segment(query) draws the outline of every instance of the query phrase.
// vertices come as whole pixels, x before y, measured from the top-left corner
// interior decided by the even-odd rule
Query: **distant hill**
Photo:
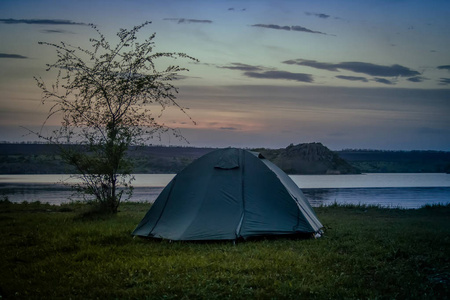
[[[284,149],[255,149],[256,151],[261,152],[264,156],[275,164],[288,174],[359,174],[360,170],[353,166],[343,159],[337,154],[320,143],[307,143],[305,144],[291,145]]]
[[[269,149],[261,148],[252,150],[260,152],[267,158],[289,174],[338,174],[375,173],[384,172],[388,173],[403,172],[450,172],[450,152],[428,151],[385,151],[363,150],[352,150],[332,151],[320,143],[310,143],[289,146],[281,149]],[[0,144],[0,174],[54,174],[71,173],[75,171],[61,160],[58,154],[57,147],[45,144],[6,144]],[[128,154],[135,166],[134,173],[177,173],[197,158],[216,149],[214,148],[177,147],[150,146],[143,147],[131,147]]]
[[[334,152],[347,161],[353,166],[365,173],[450,173],[450,152],[438,151],[388,151],[366,150],[343,150]]]
[[[0,144],[0,174],[58,174],[71,173],[74,171],[61,160],[58,154],[58,149],[56,146],[44,144]]]
[[[0,174],[62,174],[76,172],[73,168],[62,161],[58,153],[58,147],[54,145],[44,144],[0,144]],[[138,174],[152,173],[159,174],[164,173],[168,174],[172,173],[176,173],[180,171],[191,162],[197,158],[215,149],[212,148],[176,147],[151,146],[144,147],[130,147],[128,154],[134,165],[134,172]]]
[[[138,147],[133,147],[128,151],[128,155],[132,160],[134,164],[134,173],[141,174],[149,173],[162,174],[172,174],[177,173],[196,159],[216,149],[214,148],[177,147],[147,146],[140,146]]]

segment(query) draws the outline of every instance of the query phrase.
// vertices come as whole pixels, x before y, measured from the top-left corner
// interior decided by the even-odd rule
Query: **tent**
[[[253,237],[281,235],[313,235],[321,232],[322,225],[305,197],[301,191],[288,175],[260,154],[236,148],[228,148],[213,151],[196,160],[175,176],[171,182],[166,186],[132,234],[139,236],[173,240],[228,240],[247,239]]]

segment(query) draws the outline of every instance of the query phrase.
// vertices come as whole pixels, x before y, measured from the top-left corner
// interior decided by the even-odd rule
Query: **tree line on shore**
[[[438,151],[390,151],[354,149],[347,149],[338,151],[330,151],[362,173],[391,173],[450,172],[450,152]],[[38,143],[0,143],[0,174],[53,174],[70,173],[74,171],[60,157],[56,147],[48,144]],[[128,154],[135,165],[135,173],[177,173],[195,159],[215,149],[213,148],[205,148],[172,146],[141,146],[129,148]],[[264,148],[252,149],[262,153],[270,160],[277,164],[289,173],[302,174],[301,170],[296,171],[292,166],[299,157],[286,151],[291,147],[291,153],[299,150],[290,146],[286,148],[278,149],[270,149]],[[324,169],[324,161],[312,161],[311,165],[322,166],[314,168]]]

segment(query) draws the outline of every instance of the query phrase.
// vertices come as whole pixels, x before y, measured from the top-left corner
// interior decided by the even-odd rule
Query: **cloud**
[[[376,82],[385,84],[389,85],[393,85],[396,83],[392,81],[384,78],[381,78],[375,77],[373,80]]]
[[[269,28],[269,29],[282,30],[290,31],[291,29],[291,27],[289,26],[283,26],[271,24],[255,24],[250,26],[256,27]]]
[[[297,59],[295,60],[291,60],[283,61],[283,63],[293,65],[298,65],[311,67],[319,69],[322,69],[330,71],[338,71],[338,69],[337,64],[328,63],[318,62],[314,60],[309,60]]]
[[[353,72],[367,74],[372,76],[391,77],[403,76],[404,77],[410,77],[420,75],[420,73],[403,66],[396,64],[389,66],[378,65],[369,63],[359,62],[342,62],[337,65],[337,68],[342,69],[348,70]]]
[[[11,19],[0,19],[0,23],[9,24],[27,24],[34,25],[32,24],[41,25],[88,25],[88,24],[80,22],[74,22],[69,20],[49,19],[13,19],[9,18]]]
[[[326,35],[327,34],[319,31],[314,31],[301,26],[297,26],[299,25],[295,26],[291,26],[291,30],[296,31],[306,32],[311,33],[322,34]]]
[[[51,29],[47,29],[45,30],[41,30],[41,32],[46,33],[51,33],[49,34],[56,33],[72,34],[74,34],[74,32],[69,31],[65,30]]]
[[[189,78],[195,78],[193,77],[192,77],[180,74],[176,74],[173,79],[174,80],[183,80]]]
[[[4,58],[19,59],[27,59],[28,57],[22,55],[14,54],[0,53],[0,58]]]
[[[269,79],[273,79],[292,80],[302,82],[306,82],[310,83],[313,82],[313,78],[311,74],[297,73],[291,73],[291,72],[275,70],[273,69],[260,66],[254,66],[241,63],[232,63],[228,66],[221,66],[217,67],[227,69],[243,71],[243,75],[252,78]]]
[[[440,78],[439,84],[442,85],[450,85],[450,78]]]
[[[214,22],[210,20],[197,19],[193,19],[179,18],[165,18],[162,20],[171,21],[175,21],[179,24],[184,23],[206,23],[208,24]]]
[[[297,59],[295,60],[289,60],[282,62],[288,64],[292,64],[311,67],[319,69],[324,69],[330,71],[338,71],[338,69],[351,71],[357,73],[361,73],[373,76],[390,77],[396,77],[400,76],[405,77],[411,77],[420,75],[419,72],[400,65],[396,64],[389,66],[379,65],[370,63],[360,62],[343,62],[335,64],[331,63],[327,63],[319,62],[312,60]]]
[[[234,70],[247,71],[261,71],[265,70],[265,68],[257,66],[255,66],[239,63],[231,63],[231,65],[229,66],[223,66],[218,68],[221,68]]]
[[[272,24],[255,24],[250,26],[254,27],[258,27],[272,29],[278,30],[293,31],[297,31],[310,33],[321,34],[327,35],[328,34],[318,31],[314,31],[310,29],[300,26],[297,25],[293,26],[283,26]]]
[[[244,73],[244,75],[251,78],[270,79],[275,79],[292,80],[301,82],[305,82],[309,83],[313,82],[313,78],[312,75],[308,74],[300,73],[293,73],[285,71],[276,71],[254,72],[249,71]]]
[[[412,77],[407,79],[408,81],[417,83],[420,82],[424,82],[422,81],[427,80],[427,78],[420,76],[415,76],[417,77]]]
[[[326,19],[330,17],[331,16],[323,13],[319,13],[305,12],[305,14],[309,16],[313,16],[321,18]]]
[[[234,127],[220,127],[221,130],[227,130],[231,131],[240,130],[238,128]]]
[[[445,70],[450,71],[450,65],[441,65],[443,66],[438,66],[437,69],[441,70]]]
[[[336,78],[352,81],[357,81],[368,82],[367,78],[363,77],[349,76],[337,75],[339,76],[335,76]]]
[[[182,95],[184,105],[190,107],[193,113],[197,109],[202,111],[202,115],[196,114],[196,122],[206,127],[198,129],[197,137],[210,145],[227,147],[232,139],[238,145],[249,147],[264,146],[266,142],[274,148],[301,140],[316,141],[323,138],[323,143],[334,149],[350,148],[413,149],[424,147],[424,140],[413,134],[418,127],[441,128],[449,133],[450,121],[447,113],[450,109],[448,86],[443,86],[439,89],[392,88],[396,86],[372,82],[376,86],[357,88],[311,84],[290,81],[295,84],[283,86],[281,92],[279,82],[274,79],[263,84],[246,85],[184,86]],[[427,142],[425,146],[431,149],[449,149],[450,141],[444,135],[435,137],[434,143],[436,147]],[[196,138],[191,136],[189,131],[186,136],[192,144],[196,144]],[[220,127],[236,127],[240,130],[219,130]],[[329,134],[344,132],[346,136],[336,136],[332,138]],[[219,123],[214,126],[208,124],[214,120]],[[257,125],[248,129],[250,122]],[[308,130],[298,130],[307,126]],[[353,146],[352,141],[358,145]]]

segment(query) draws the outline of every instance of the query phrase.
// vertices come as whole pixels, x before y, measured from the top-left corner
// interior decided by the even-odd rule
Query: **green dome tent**
[[[172,181],[165,187],[145,216],[134,231],[133,235],[173,240],[234,240],[262,236],[306,234],[314,235],[321,232],[322,225],[308,202],[301,191],[288,175],[260,154],[240,149],[227,148],[213,151],[201,157],[189,165],[174,177]]]

